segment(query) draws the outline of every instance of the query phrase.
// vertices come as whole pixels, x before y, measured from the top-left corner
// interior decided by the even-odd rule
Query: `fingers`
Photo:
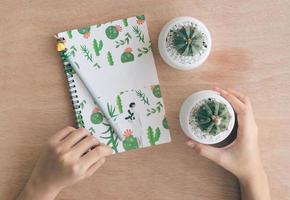
[[[102,158],[98,161],[95,163],[90,167],[89,168],[87,171],[87,177],[88,177],[94,174],[96,170],[100,168],[105,162],[106,160],[104,156],[103,158]]]
[[[58,142],[65,138],[67,136],[72,132],[76,130],[76,129],[70,126],[68,126],[59,131],[50,138],[50,140],[54,142]]]
[[[245,104],[249,104],[250,102],[249,98],[245,95],[241,93],[231,89],[227,89],[227,91],[234,95],[241,101]]]
[[[72,132],[62,140],[63,147],[65,150],[69,150],[70,149],[83,139],[87,136],[91,135],[90,134],[87,130],[83,128],[80,128]]]
[[[237,114],[241,114],[245,109],[246,107],[244,103],[238,98],[233,94],[228,92],[228,91],[216,87],[215,90],[220,93],[220,95],[224,97],[227,101],[228,100],[233,107],[234,109],[237,113]]]
[[[215,162],[220,165],[222,165],[222,161],[223,149],[216,148],[208,145],[201,144],[192,140],[191,140],[186,143],[186,144],[190,147],[194,149],[197,153]]]
[[[103,158],[112,154],[112,149],[109,147],[104,145],[100,145],[94,148],[94,149],[90,151],[81,158],[83,164],[87,166],[91,166],[95,163],[102,159]]]
[[[89,135],[87,136],[73,147],[72,151],[72,155],[74,155],[78,157],[80,157],[82,156],[91,149],[99,145],[101,143],[91,135]]]

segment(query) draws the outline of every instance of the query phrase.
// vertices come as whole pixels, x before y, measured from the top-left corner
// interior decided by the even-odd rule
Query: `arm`
[[[230,102],[237,114],[239,126],[236,140],[231,144],[223,148],[217,148],[207,145],[200,144],[194,141],[188,141],[187,145],[194,149],[203,156],[215,162],[227,170],[233,173],[239,179],[241,190],[243,200],[271,200],[267,177],[261,161],[258,143],[258,131],[254,117],[251,104],[249,98],[238,92],[231,90],[223,90],[219,88],[215,88],[220,94]]]
[[[48,142],[35,167],[29,180],[23,190],[18,197],[17,200],[53,200],[63,188],[73,184],[90,176],[105,162],[105,157],[111,154],[112,152],[110,148],[100,143],[84,129],[76,129],[72,127],[66,127],[51,137]]]

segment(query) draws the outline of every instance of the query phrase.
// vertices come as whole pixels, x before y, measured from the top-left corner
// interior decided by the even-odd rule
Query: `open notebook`
[[[109,145],[116,153],[149,146],[170,142],[170,134],[165,114],[164,104],[162,98],[155,65],[151,48],[151,44],[144,15],[113,21],[108,23],[95,25],[58,33],[58,37],[64,37],[66,41],[66,45],[68,53],[74,60],[79,69],[85,72],[86,79],[94,84],[95,91],[101,101],[105,103],[110,116],[121,122],[120,127],[123,133],[125,139],[121,142],[114,133],[113,129],[111,128],[76,74],[69,65],[64,66],[68,78],[68,82],[74,107],[78,126],[86,128],[92,134],[103,143]]]

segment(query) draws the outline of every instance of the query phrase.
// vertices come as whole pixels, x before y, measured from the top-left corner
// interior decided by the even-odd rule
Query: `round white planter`
[[[172,67],[177,69],[186,70],[192,69],[197,67],[204,63],[207,58],[208,57],[211,50],[212,43],[211,40],[211,36],[208,30],[204,24],[200,21],[192,17],[177,17],[168,22],[163,28],[159,35],[158,44],[159,51],[161,56],[166,63]],[[197,27],[196,28],[204,34],[207,47],[202,53],[194,56],[181,56],[171,47],[170,46],[167,40],[170,30],[175,30],[185,25],[189,25],[190,24]]]
[[[235,116],[234,111],[232,107],[229,102],[217,93],[217,92],[209,90],[203,90],[205,91],[201,91],[194,93],[186,99],[181,108],[179,116],[180,120],[180,124],[182,129],[187,136],[192,139],[200,143],[207,144],[216,144],[224,140],[229,136],[233,129],[235,124]],[[229,123],[228,129],[214,136],[203,132],[200,130],[196,130],[194,133],[191,126],[189,123],[189,118],[191,110],[196,107],[197,104],[201,101],[209,98],[213,99],[221,103],[225,104],[231,116],[231,119]]]

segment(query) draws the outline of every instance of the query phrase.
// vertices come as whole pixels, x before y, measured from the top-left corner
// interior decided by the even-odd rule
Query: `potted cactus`
[[[210,52],[211,48],[211,38],[210,34],[208,30],[203,23],[196,19],[191,17],[179,17],[172,20],[165,25],[162,30],[159,36],[158,45],[161,56],[166,63],[174,68],[181,69],[185,70],[194,68],[202,64],[207,58]]]
[[[186,99],[182,106],[180,113],[180,123],[183,130],[186,135],[192,139],[205,144],[215,144],[219,143],[223,141],[229,136],[233,129],[235,124],[235,116],[234,111],[232,107],[227,100],[222,97],[216,92],[207,90],[195,93]]]
[[[131,129],[128,129],[124,131],[124,138],[126,138],[122,141],[124,149],[127,151],[134,149],[138,149],[139,148],[138,141],[136,137],[135,138]]]

